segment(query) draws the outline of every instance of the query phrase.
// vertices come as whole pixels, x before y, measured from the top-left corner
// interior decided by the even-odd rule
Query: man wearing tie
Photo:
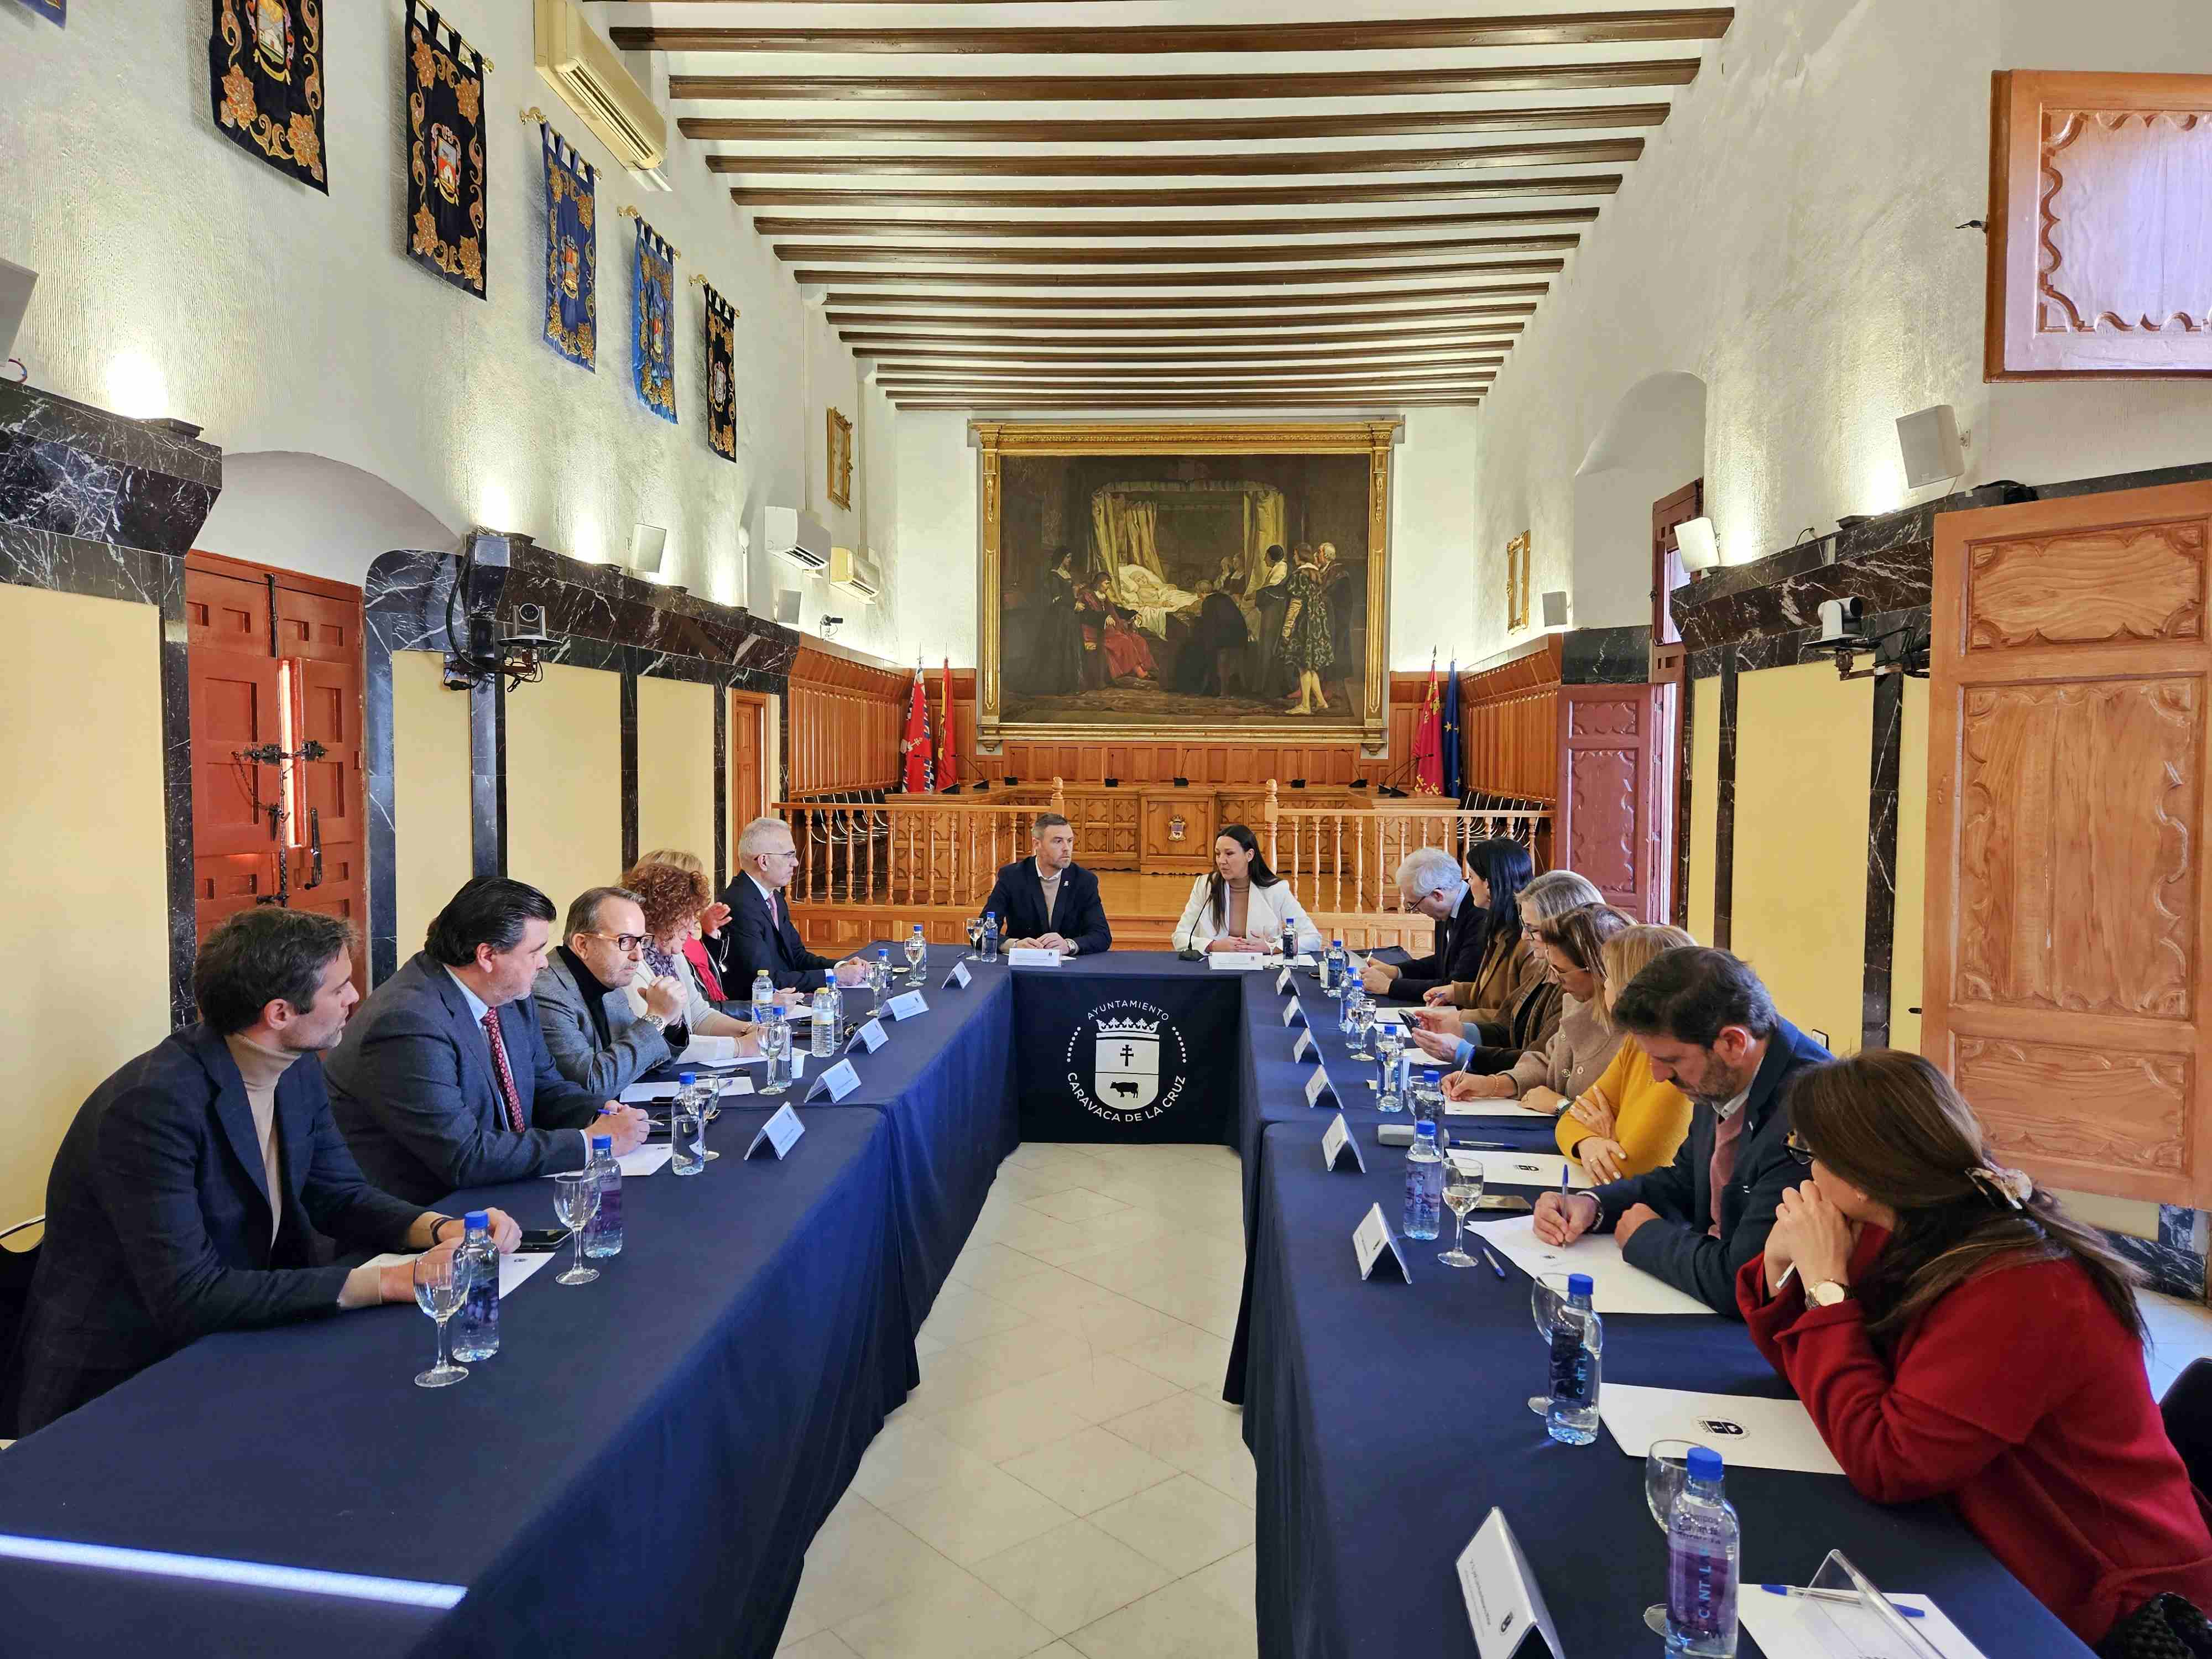
[[[1008,947],[1029,946],[1057,951],[1065,956],[1101,953],[1111,948],[1111,933],[1103,908],[1097,876],[1073,863],[1074,834],[1068,818],[1047,811],[1034,820],[1032,857],[1002,867],[985,908],[997,915]]]
[[[545,960],[556,909],[536,888],[504,878],[480,878],[465,884],[429,926],[425,948],[362,1003],[342,1042],[325,1061],[333,1112],[364,1172],[383,1189],[422,1203],[461,1188],[579,1169],[588,1158],[590,1136],[608,1135],[617,1157],[643,1142],[647,1118],[564,1079],[545,1046],[531,992]]]
[[[731,998],[748,998],[757,973],[765,969],[777,991],[810,992],[823,985],[833,972],[839,985],[858,985],[864,978],[864,966],[857,956],[837,963],[807,951],[791,920],[783,893],[797,870],[798,854],[790,827],[780,818],[764,816],[745,825],[738,839],[739,874],[727,886],[720,901],[730,911],[725,991]]]

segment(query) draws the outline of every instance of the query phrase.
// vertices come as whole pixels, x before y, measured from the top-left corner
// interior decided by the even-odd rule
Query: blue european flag
[[[1462,796],[1461,724],[1461,702],[1455,659],[1452,661],[1446,684],[1442,711],[1441,739],[1443,795],[1456,801]]]

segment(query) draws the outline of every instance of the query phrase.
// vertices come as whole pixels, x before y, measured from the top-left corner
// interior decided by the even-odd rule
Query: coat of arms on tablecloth
[[[1158,1023],[1138,1018],[1102,1020],[1098,1025],[1094,1066],[1094,1091],[1103,1103],[1134,1112],[1148,1108],[1158,1097],[1160,1069]]]

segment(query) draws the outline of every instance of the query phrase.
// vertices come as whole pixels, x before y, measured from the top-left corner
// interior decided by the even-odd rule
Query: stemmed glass
[[[594,1281],[599,1275],[599,1271],[584,1266],[583,1237],[584,1229],[598,1211],[600,1196],[597,1176],[586,1170],[556,1174],[555,1201],[556,1218],[571,1231],[576,1250],[573,1267],[557,1276],[556,1282],[567,1285],[581,1285]]]
[[[787,1090],[790,1075],[789,1066],[793,1033],[790,1022],[781,1018],[770,1019],[763,1028],[760,1034],[766,1062],[761,1092],[769,1095],[780,1095]]]
[[[1399,1059],[1406,1046],[1407,1039],[1403,1028],[1395,1021],[1378,1024],[1372,1033],[1380,1064],[1377,1097],[1378,1109],[1386,1114],[1395,1114],[1404,1108],[1396,1089],[1396,1076]]]
[[[709,1161],[719,1159],[722,1154],[706,1146],[706,1131],[708,1125],[718,1117],[720,1110],[720,1103],[726,1083],[724,1079],[715,1079],[706,1091],[699,1107],[700,1118],[698,1144],[703,1149],[703,1160]]]
[[[413,1378],[417,1387],[441,1388],[468,1377],[469,1370],[449,1358],[447,1347],[448,1322],[465,1303],[472,1277],[470,1267],[458,1259],[458,1251],[432,1252],[417,1257],[412,1266],[412,1282],[417,1305],[436,1322],[436,1364]]]
[[[1644,1488],[1649,1510],[1663,1534],[1669,1528],[1672,1509],[1686,1480],[1686,1459],[1697,1443],[1680,1439],[1664,1439],[1653,1442],[1648,1449],[1644,1462]],[[1664,1602],[1647,1606],[1643,1617],[1648,1629],[1664,1637],[1668,1631],[1668,1607]]]
[[[1364,1060],[1374,1058],[1366,1045],[1369,1036],[1376,1028],[1376,1010],[1372,1000],[1362,991],[1355,990],[1348,994],[1345,1004],[1344,1025],[1353,1043],[1349,1051],[1352,1058]]]
[[[1532,1282],[1531,1307],[1536,1331],[1548,1349],[1559,1310],[1568,1299],[1568,1273],[1563,1271],[1537,1275]],[[1551,1401],[1547,1394],[1528,1397],[1528,1409],[1540,1416],[1548,1416]]]
[[[1455,1245],[1450,1251],[1439,1253],[1438,1261],[1458,1269],[1478,1267],[1479,1260],[1464,1250],[1465,1217],[1480,1200],[1485,1189],[1485,1176],[1479,1161],[1464,1169],[1455,1158],[1448,1160],[1443,1200],[1455,1217]]]

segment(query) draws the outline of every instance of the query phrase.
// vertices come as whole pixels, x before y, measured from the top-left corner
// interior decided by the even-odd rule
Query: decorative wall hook
[[[526,122],[534,121],[543,125],[547,118],[542,110],[537,106],[533,106],[521,109],[520,118]]]

